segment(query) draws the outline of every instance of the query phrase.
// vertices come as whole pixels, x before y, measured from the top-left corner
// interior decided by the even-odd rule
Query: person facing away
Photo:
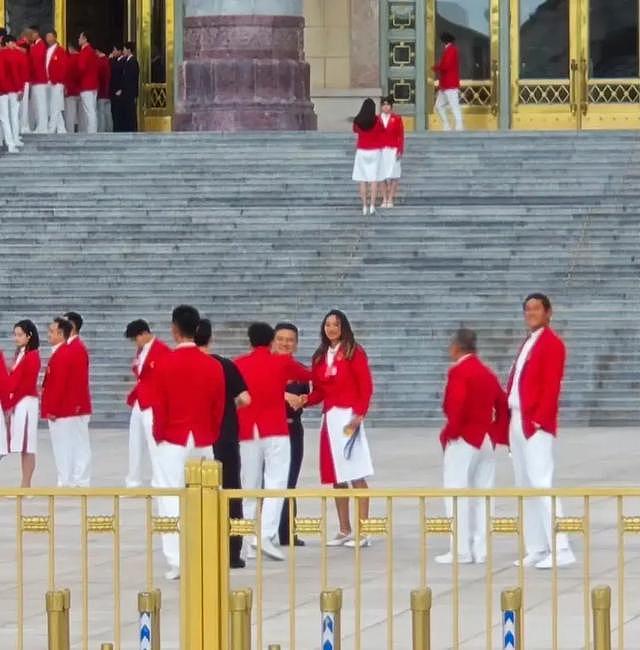
[[[353,120],[353,131],[357,137],[352,179],[359,184],[359,191],[362,204],[362,215],[375,214],[375,205],[377,197],[377,190],[378,182],[383,180],[381,167],[382,149],[383,145],[382,138],[382,126],[379,118],[376,113],[376,105],[372,98],[365,99],[359,112]],[[367,201],[369,201],[369,206],[367,209]]]
[[[453,35],[447,32],[443,32],[440,37],[443,48],[441,59],[433,68],[439,79],[439,84],[435,107],[442,122],[444,130],[449,131],[451,128],[446,109],[450,109],[454,117],[456,132],[464,129],[459,100],[460,74],[459,52]]]
[[[126,132],[135,132],[138,130],[137,123],[137,103],[139,84],[139,64],[135,57],[136,48],[134,43],[130,41],[124,44],[123,50],[124,60],[122,64],[122,70],[120,86],[121,95],[122,125],[122,130]]]
[[[486,490],[493,488],[495,480],[495,462],[494,449],[497,444],[507,444],[508,410],[506,396],[496,376],[477,356],[477,337],[475,331],[461,327],[455,334],[449,347],[449,353],[452,363],[448,373],[443,402],[443,410],[446,421],[439,438],[444,451],[443,472],[443,488],[454,489],[472,488]],[[448,518],[456,518],[457,534],[457,562],[462,563],[483,563],[486,559],[486,503],[484,498],[472,499],[459,497],[455,511],[452,497],[444,500]],[[436,562],[443,564],[454,563],[455,550],[452,546],[448,553],[435,557]]]
[[[80,104],[80,84],[79,53],[77,47],[70,43],[67,49],[67,61],[65,81],[65,109],[64,113],[65,127],[68,133],[74,133],[79,126]]]
[[[31,99],[33,111],[35,118],[35,133],[40,134],[46,134],[48,130],[48,116],[47,81],[46,59],[47,47],[40,34],[40,28],[36,25],[32,25],[29,29],[28,36],[29,40],[30,84]]]
[[[110,83],[110,101],[112,117],[113,132],[122,132],[122,91],[121,86],[122,68],[124,60],[123,47],[122,43],[117,43],[112,46],[112,50],[109,56],[109,60],[111,68]]]

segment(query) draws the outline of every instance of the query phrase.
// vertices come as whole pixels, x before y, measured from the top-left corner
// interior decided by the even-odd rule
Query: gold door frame
[[[489,6],[491,78],[483,80],[461,79],[460,100],[466,130],[496,130],[499,124],[500,44],[500,0],[486,0]],[[432,68],[436,62],[436,47],[438,36],[436,29],[436,0],[426,0],[426,75],[427,79],[426,88],[427,121],[430,130],[441,130],[442,126],[439,117],[435,111],[435,102],[437,90],[437,82]]]

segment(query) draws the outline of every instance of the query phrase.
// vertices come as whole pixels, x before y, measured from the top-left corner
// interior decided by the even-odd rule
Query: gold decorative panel
[[[415,42],[410,42],[401,41],[399,42],[390,42],[389,47],[389,66],[395,66],[402,67],[415,65],[416,53],[416,46]]]
[[[89,532],[106,533],[115,531],[114,520],[114,516],[87,516],[87,529]]]
[[[519,102],[522,104],[545,105],[569,104],[570,98],[570,86],[568,82],[551,82],[547,83],[528,84],[530,83],[521,84],[519,88]]]
[[[622,518],[622,527],[625,532],[632,533],[640,533],[640,516],[628,516]]]
[[[389,14],[388,28],[391,30],[415,30],[416,26],[416,9],[414,4],[395,2],[390,2],[388,10]]]
[[[427,518],[425,521],[425,532],[429,534],[451,534],[453,531],[453,518],[447,518],[437,517],[435,518]]]
[[[360,521],[360,530],[362,535],[385,535],[389,533],[388,518],[370,518],[368,519],[364,519]]]
[[[640,81],[620,83],[614,82],[590,82],[588,86],[589,102],[597,104],[637,104],[640,100]]]
[[[322,520],[319,518],[299,518],[295,518],[294,528],[295,534],[316,535],[320,535],[322,531]]]
[[[556,518],[555,527],[556,532],[577,533],[575,532],[583,533],[585,529],[584,521],[584,517],[564,517],[560,518]]]
[[[408,103],[406,104],[411,104],[415,103],[415,79],[389,79],[389,93],[393,96],[396,103],[401,104]]]
[[[517,534],[519,531],[519,520],[516,518],[509,518],[506,517],[502,518],[492,518],[491,523],[491,532],[499,534]]]
[[[50,520],[49,516],[22,516],[22,531],[26,532],[41,533],[50,533]]]
[[[153,532],[158,533],[168,533],[179,532],[179,521],[180,521],[178,517],[153,517],[152,522],[152,528]]]
[[[146,83],[144,86],[144,105],[146,110],[163,110],[167,108],[167,85],[164,83],[155,84],[151,83]]]
[[[462,105],[475,106],[481,106],[486,107],[491,106],[492,96],[492,88],[491,84],[479,83],[478,84],[462,85],[460,92],[460,102]]]
[[[237,536],[252,535],[256,534],[256,524],[254,520],[240,519],[229,519],[229,536]]]

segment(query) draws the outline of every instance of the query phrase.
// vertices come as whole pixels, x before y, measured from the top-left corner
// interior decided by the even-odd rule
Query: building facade
[[[261,128],[347,130],[363,98],[391,93],[410,130],[441,128],[433,109],[438,84],[431,69],[440,54],[438,33],[448,31],[455,34],[461,57],[462,86],[461,96],[467,129],[577,129],[634,128],[640,127],[640,44],[638,27],[640,0],[0,0],[7,25],[15,34],[28,24],[54,25],[63,39],[74,38],[81,29],[88,29],[100,47],[121,39],[137,40],[142,71],[141,116],[145,129],[236,129]]]

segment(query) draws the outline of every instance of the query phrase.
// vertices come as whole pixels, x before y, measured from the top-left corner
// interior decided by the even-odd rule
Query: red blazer
[[[46,58],[47,47],[45,43],[42,39],[39,39],[31,45],[28,52],[30,64],[30,83],[34,85],[47,83]]]
[[[72,381],[70,374],[70,347],[63,342],[52,354],[47,365],[42,384],[41,411],[41,418],[46,419],[69,417],[75,415],[69,402],[66,398],[66,392]]]
[[[225,402],[225,380],[222,364],[193,345],[178,347],[163,356],[157,364],[155,383],[155,400],[153,404],[154,424],[154,436],[157,442],[167,442],[177,445],[185,446],[191,433],[197,447],[207,447],[213,445],[219,437]]]
[[[27,53],[19,47],[6,48],[9,55],[11,79],[11,83],[12,87],[11,92],[22,93],[24,89],[24,85],[29,82],[29,59]]]
[[[440,441],[444,449],[449,441],[461,438],[471,445],[477,448],[481,447],[486,434],[490,435],[493,444],[508,444],[508,411],[507,398],[495,374],[474,355],[470,355],[452,366],[449,370],[443,403],[443,410],[447,421],[440,435]]]
[[[523,430],[526,438],[531,437],[539,427],[544,431],[556,435],[558,418],[559,401],[566,357],[565,345],[558,335],[550,328],[545,328],[531,350],[520,375],[519,390]],[[514,362],[507,385],[506,394],[510,394],[513,383],[515,368]]]
[[[14,82],[12,68],[11,51],[5,47],[6,48],[0,48],[0,95],[5,95],[14,91]]]
[[[80,49],[78,61],[79,81],[79,88],[80,92],[87,91],[97,91],[99,87],[98,66],[98,58],[95,51],[91,45],[87,44]]]
[[[69,380],[67,384],[64,407],[65,411],[74,416],[90,415],[92,411],[89,378],[89,369],[90,363],[88,351],[80,337],[76,337],[67,344],[69,349],[67,352],[68,357],[67,362],[69,365]]]
[[[24,397],[38,397],[38,390],[37,381],[41,365],[40,356],[38,350],[31,350],[26,352],[19,364],[12,369],[8,369],[3,361],[0,367],[0,372],[7,373],[2,382],[5,386],[5,400],[3,405],[5,409],[13,409]]]
[[[439,90],[459,89],[460,85],[459,58],[459,52],[456,44],[450,44],[444,48],[440,61],[432,69],[438,74],[439,80]]]
[[[308,405],[323,403],[323,413],[334,407],[352,408],[355,414],[360,416],[365,417],[368,411],[373,393],[373,383],[366,353],[362,347],[358,345],[351,360],[346,360],[341,349],[337,352],[332,371],[328,367],[325,358],[313,363],[312,370],[313,389],[307,400]]]
[[[50,59],[47,69],[47,74],[49,82],[53,84],[64,84],[66,79],[66,64],[67,58],[66,51],[60,45],[56,45],[55,49]]]
[[[75,97],[79,95],[80,91],[80,80],[79,61],[80,55],[77,53],[73,53],[67,52],[67,61],[65,79],[65,95],[69,97]]]
[[[111,68],[110,59],[106,56],[102,56],[97,58],[98,68],[98,99],[110,99]]]
[[[254,440],[254,424],[258,429],[260,438],[276,436],[288,436],[289,432],[284,395],[287,384],[291,381],[310,381],[311,372],[291,356],[274,354],[266,347],[258,347],[247,354],[237,358],[234,361],[244,380],[251,398],[251,405],[238,410],[239,430],[239,441]]]
[[[361,129],[354,121],[353,126],[353,132],[357,134],[356,149],[369,150],[381,149],[383,145],[383,127],[380,118],[377,116],[373,128],[367,131]]]
[[[382,146],[386,147],[396,148],[401,156],[404,152],[404,127],[402,117],[391,112],[387,126],[385,127],[382,118],[380,118],[382,129]]]
[[[133,373],[136,378],[136,384],[127,397],[127,404],[132,408],[137,401],[140,409],[143,410],[152,407],[154,401],[155,381],[158,362],[167,354],[172,350],[163,342],[155,338],[150,347],[141,372],[138,371],[137,357],[134,361],[132,369]]]

